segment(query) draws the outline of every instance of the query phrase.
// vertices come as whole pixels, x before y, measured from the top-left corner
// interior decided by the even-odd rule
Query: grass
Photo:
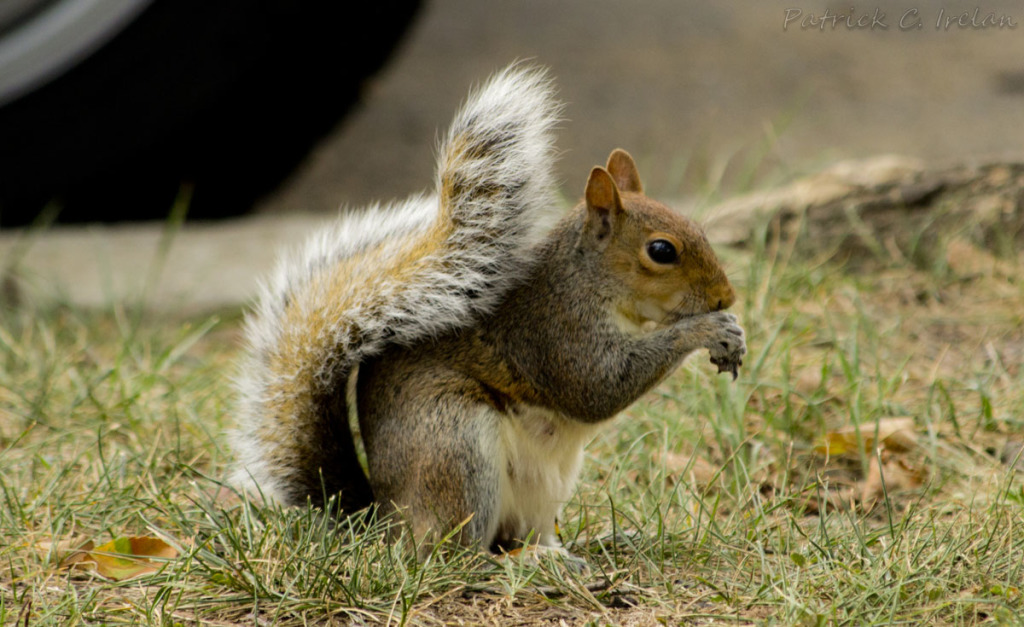
[[[591,445],[578,493],[566,506],[560,530],[571,552],[586,559],[592,572],[582,576],[554,561],[499,560],[446,545],[421,564],[384,540],[381,525],[365,519],[336,523],[312,510],[257,505],[222,484],[231,459],[222,434],[231,421],[230,376],[238,347],[239,317],[181,319],[121,310],[86,312],[60,307],[3,312],[0,340],[0,624],[626,624],[963,624],[1024,622],[1024,486],[1020,448],[1024,426],[1024,290],[1021,258],[995,258],[968,244],[953,245],[928,268],[899,259],[841,266],[800,241],[773,241],[766,228],[759,243],[746,250],[721,251],[742,296],[735,308],[747,330],[751,351],[737,383],[714,373],[705,353],[694,356],[673,376],[620,417]],[[49,542],[93,540],[98,544],[123,535],[160,536],[181,550],[157,575],[113,582],[88,571],[62,568]],[[910,439],[897,446],[880,437],[893,418],[911,418]],[[828,438],[851,426],[862,427],[845,448]]]

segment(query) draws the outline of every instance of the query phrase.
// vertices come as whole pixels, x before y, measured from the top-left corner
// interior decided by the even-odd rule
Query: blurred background
[[[44,209],[61,221],[164,219],[184,190],[192,220],[250,213],[335,213],[339,207],[398,197],[431,186],[436,140],[471,86],[517,58],[551,67],[567,109],[559,140],[559,176],[567,195],[575,197],[590,169],[618,145],[634,153],[651,192],[666,198],[723,196],[774,183],[843,158],[895,153],[941,163],[1018,156],[1024,140],[1024,4],[1001,0],[922,2],[787,0],[643,0],[518,0],[514,2],[435,0],[370,3],[355,13],[340,3],[247,2],[235,0],[0,0],[0,227],[32,223]]]

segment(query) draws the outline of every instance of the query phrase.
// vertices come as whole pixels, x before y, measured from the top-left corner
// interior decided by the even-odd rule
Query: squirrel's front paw
[[[715,318],[715,329],[707,345],[710,353],[710,361],[718,367],[718,372],[731,372],[734,380],[738,377],[738,367],[743,364],[742,358],[746,352],[745,335],[734,314],[722,312],[716,312],[708,315]]]

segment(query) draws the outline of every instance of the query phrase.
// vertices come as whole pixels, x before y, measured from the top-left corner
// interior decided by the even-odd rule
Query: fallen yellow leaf
[[[87,551],[74,554],[75,560],[62,562],[62,566],[92,569],[98,574],[109,579],[119,581],[157,572],[163,565],[163,561],[176,558],[178,554],[176,549],[159,538],[151,537],[132,537],[122,536],[100,546]]]
[[[915,448],[917,443],[917,437],[914,431],[914,419],[910,417],[893,417],[881,419],[876,423],[869,423],[858,426],[849,426],[826,434],[821,442],[815,448],[816,453],[834,456],[858,451],[858,441],[862,451],[870,451],[879,446],[888,450],[905,451]]]

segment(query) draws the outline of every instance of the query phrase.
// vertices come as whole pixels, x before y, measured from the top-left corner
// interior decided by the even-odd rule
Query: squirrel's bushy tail
[[[235,477],[245,483],[255,482],[264,494],[293,505],[310,498],[315,504],[338,492],[343,510],[353,511],[371,504],[373,495],[355,454],[349,429],[347,386],[357,364],[391,344],[405,344],[465,326],[491,309],[531,266],[533,248],[560,213],[553,183],[553,129],[560,111],[549,79],[543,70],[514,65],[497,74],[473,94],[456,117],[440,149],[436,195],[348,214],[313,237],[299,253],[282,261],[245,324],[248,347],[238,380],[237,428],[232,436],[242,467]]]

